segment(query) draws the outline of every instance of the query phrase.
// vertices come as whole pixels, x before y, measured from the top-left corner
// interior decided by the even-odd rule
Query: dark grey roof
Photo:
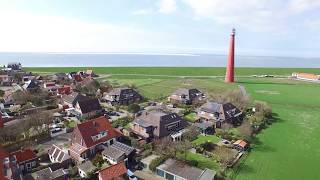
[[[81,94],[77,92],[74,92],[68,95],[63,96],[63,100],[67,102],[68,103],[72,104],[74,107],[78,101],[89,99],[88,97]]]
[[[91,161],[87,161],[78,166],[78,169],[82,170],[84,172],[88,173],[93,171],[94,169],[95,171],[96,166],[93,165]]]
[[[179,161],[172,159],[168,159],[161,165],[157,167],[157,168],[178,176],[188,180],[198,180],[198,179],[202,174],[203,171],[200,169],[193,167],[190,166],[181,161]]]
[[[220,110],[222,106],[222,104],[221,103],[211,102],[207,102],[207,103],[201,106],[200,109],[202,111],[204,111],[210,113],[216,113],[220,112]]]
[[[127,155],[131,154],[135,149],[132,147],[127,145],[120,142],[115,142],[115,143],[111,145],[113,147],[123,152]]]
[[[138,122],[143,123],[145,123],[143,125],[147,126],[145,125],[156,127],[154,130],[154,135],[158,137],[164,137],[176,132],[182,129],[187,126],[187,122],[181,118],[178,114],[174,113],[164,112],[165,111],[153,110],[155,111],[144,112],[141,116],[137,117]],[[166,126],[169,124],[174,123],[176,122],[180,123],[180,126],[170,129],[172,130],[167,130]]]
[[[54,180],[64,176],[68,173],[62,169],[59,169],[55,171],[52,171],[50,167],[49,167],[47,168],[46,168],[36,172],[32,175],[35,180]]]
[[[194,127],[195,126],[201,129],[206,129],[210,127],[213,127],[214,123],[209,121],[205,121],[198,123],[194,123]]]
[[[106,148],[102,153],[102,155],[110,157],[114,159],[117,159],[126,154],[122,151],[112,146],[110,146]]]
[[[100,105],[100,103],[98,99],[94,98],[95,99],[90,99],[82,100],[78,101],[80,109],[81,109],[82,113],[88,113],[93,111],[97,111],[102,109]]]
[[[118,88],[114,89],[110,92],[106,94],[113,96],[117,96],[117,101],[122,100],[130,99],[132,98],[141,97],[141,96],[138,92],[131,88]]]
[[[190,100],[191,100],[196,97],[201,96],[202,96],[203,93],[197,89],[194,88],[190,89],[185,88],[182,88],[178,89],[173,93],[174,95],[185,96],[185,99]]]

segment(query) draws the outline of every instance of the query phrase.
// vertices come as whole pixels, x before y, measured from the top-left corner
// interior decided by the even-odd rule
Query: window
[[[165,175],[164,171],[160,170],[161,169],[156,169],[156,173],[158,176],[165,177]]]
[[[112,138],[110,141],[110,145],[112,145],[114,143]]]
[[[174,176],[172,174],[166,173],[165,175],[165,179],[170,180],[174,180]]]
[[[179,126],[180,128],[180,122],[176,122],[174,123],[173,123],[166,125],[166,129],[169,131],[177,129]]]

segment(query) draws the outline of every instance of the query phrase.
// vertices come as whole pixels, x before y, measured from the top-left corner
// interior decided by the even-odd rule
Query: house
[[[233,143],[233,147],[239,151],[246,151],[248,149],[249,145],[246,141],[242,140],[237,140],[237,141]]]
[[[13,81],[13,77],[7,74],[4,74],[0,75],[0,85],[7,86],[11,86]]]
[[[169,136],[171,135],[171,137],[176,134],[181,132],[187,125],[187,122],[180,117],[180,116],[175,113],[166,112],[159,110],[156,110],[152,111],[148,111],[143,113],[139,116],[135,118],[131,125],[131,129],[133,133],[144,139],[148,141],[154,138],[157,139]]]
[[[161,177],[170,180],[214,180],[216,174],[215,171],[207,169],[203,170],[193,167],[190,166],[181,161],[176,160],[172,159],[168,159],[162,164],[156,168],[156,174]]]
[[[22,70],[22,66],[21,63],[13,62],[12,63],[8,63],[7,68],[8,68],[14,71],[18,71]]]
[[[48,151],[48,155],[51,162],[52,163],[60,164],[59,165],[59,167],[62,168],[67,169],[71,163],[72,163],[71,158],[68,154],[69,153],[56,145],[54,143],[51,148]]]
[[[114,89],[110,92],[105,94],[103,98],[105,101],[110,103],[113,105],[117,104],[120,105],[127,105],[132,104],[138,102],[142,100],[142,96],[137,92],[134,90],[130,88],[116,88],[118,89]]]
[[[69,74],[63,73],[57,73],[53,75],[52,78],[53,81],[62,81],[69,80],[70,79],[68,75]]]
[[[0,179],[16,179],[21,176],[20,175],[19,166],[17,165],[15,157],[12,156],[0,146]]]
[[[210,135],[214,134],[214,123],[210,121],[200,121],[202,122],[197,122],[193,123],[193,127],[194,126],[198,129],[201,134],[206,135]]]
[[[35,180],[67,180],[68,178],[68,173],[67,171],[63,169],[59,169],[54,171],[49,167],[44,169],[37,171],[32,174],[32,178]]]
[[[72,92],[71,94],[65,95],[62,97],[62,101],[60,105],[60,106],[70,108],[74,108],[76,105],[78,101],[89,99],[88,97],[81,94],[77,92]]]
[[[93,173],[96,169],[97,167],[93,165],[91,161],[85,161],[85,162],[79,165],[78,168],[78,172],[81,178],[85,178],[89,177],[90,173]]]
[[[66,85],[62,87],[58,87],[57,92],[58,95],[69,95],[71,92],[71,87],[70,86],[66,86]]]
[[[23,89],[30,92],[30,91],[34,91],[33,92],[39,89],[39,87],[38,83],[34,80],[32,80],[25,82],[25,83],[22,87]]]
[[[207,103],[201,106],[198,110],[197,115],[200,120],[213,121],[215,124],[215,128],[221,128],[222,124],[224,123],[228,123],[233,124],[242,119],[242,113],[237,107],[230,103],[221,103],[211,102],[207,102]]]
[[[190,105],[190,104],[194,104],[199,102],[203,100],[205,97],[203,93],[197,89],[194,89],[180,88],[170,95],[168,99],[171,103],[176,104],[176,103]]]
[[[134,161],[134,157],[136,150],[132,147],[127,145],[120,142],[116,142],[110,146],[105,148],[105,149],[102,153],[103,158],[107,160],[111,164],[116,164],[123,161],[125,162],[127,166],[133,162]]]
[[[71,146],[69,150],[69,154],[74,160],[77,163],[81,162],[90,157],[93,157],[98,151],[102,151],[106,145],[106,148],[116,142],[116,140],[120,135],[111,125],[109,121],[106,117],[103,116],[98,118],[87,121],[77,125],[74,130],[71,139]]]
[[[307,73],[292,73],[292,77],[296,79],[310,81],[319,81],[320,79],[320,75],[313,74]]]
[[[99,180],[109,180],[122,179],[127,176],[127,171],[128,171],[126,167],[124,162],[123,162],[116,164],[103,169],[98,172],[99,175],[98,176]]]
[[[25,83],[31,80],[35,80],[36,78],[36,76],[32,75],[32,73],[27,74],[27,72],[24,76],[23,74],[22,81],[24,83]]]
[[[75,108],[75,109],[78,113],[79,117],[85,118],[94,116],[100,114],[102,112],[102,108],[98,99],[96,98],[92,98],[80,100],[76,103]]]
[[[12,156],[15,158],[20,170],[23,174],[31,172],[33,168],[34,168],[38,166],[38,159],[36,154],[33,150],[29,149],[22,149],[11,153],[11,157]]]

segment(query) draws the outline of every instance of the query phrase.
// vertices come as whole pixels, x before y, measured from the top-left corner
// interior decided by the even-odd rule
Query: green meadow
[[[320,172],[318,169],[320,161],[320,84],[316,84],[292,80],[285,78],[258,78],[240,77],[243,76],[249,76],[257,74],[270,74],[282,76],[289,76],[293,71],[316,73],[320,74],[320,69],[252,68],[237,68],[237,83],[233,84],[225,84],[222,77],[204,77],[207,76],[224,76],[224,68],[93,68],[99,74],[111,74],[101,80],[107,80],[117,85],[133,85],[145,96],[150,99],[161,99],[165,98],[178,87],[195,87],[207,93],[212,94],[223,92],[227,89],[237,88],[239,85],[243,85],[251,96],[256,100],[266,101],[272,106],[275,117],[275,122],[268,128],[263,130],[256,138],[251,152],[239,162],[229,174],[229,179],[243,180],[315,180],[320,178]],[[52,73],[53,72],[82,70],[87,68],[27,68],[31,71]],[[210,163],[203,159],[203,166],[215,166],[214,162]],[[188,158],[193,159],[201,158],[194,155],[188,155]],[[189,76],[187,77],[167,77],[169,76]],[[152,75],[163,75],[155,77]]]
[[[131,74],[142,75],[155,75],[178,76],[223,76],[225,73],[225,68],[221,67],[93,67],[91,68],[81,67],[34,67],[29,67],[24,70],[35,72],[45,73],[66,72],[77,71],[89,69],[93,69],[95,73],[100,74],[121,74],[123,75],[128,74],[133,75]],[[304,72],[315,73],[319,72],[319,68],[313,68],[315,69],[309,68],[251,68],[236,68],[236,74],[238,75],[245,76],[249,76],[259,74],[284,75],[291,75],[292,72]]]

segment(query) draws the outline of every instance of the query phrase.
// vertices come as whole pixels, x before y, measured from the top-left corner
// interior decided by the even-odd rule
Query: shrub
[[[128,111],[132,113],[136,113],[141,109],[139,105],[137,104],[130,104],[128,107]]]
[[[197,167],[199,163],[197,162],[199,161],[193,160],[189,160],[185,162],[187,163],[187,164],[194,167]]]
[[[153,172],[155,171],[157,167],[167,160],[169,158],[166,156],[161,156],[157,158],[153,160],[152,160],[149,166],[149,169]]]

